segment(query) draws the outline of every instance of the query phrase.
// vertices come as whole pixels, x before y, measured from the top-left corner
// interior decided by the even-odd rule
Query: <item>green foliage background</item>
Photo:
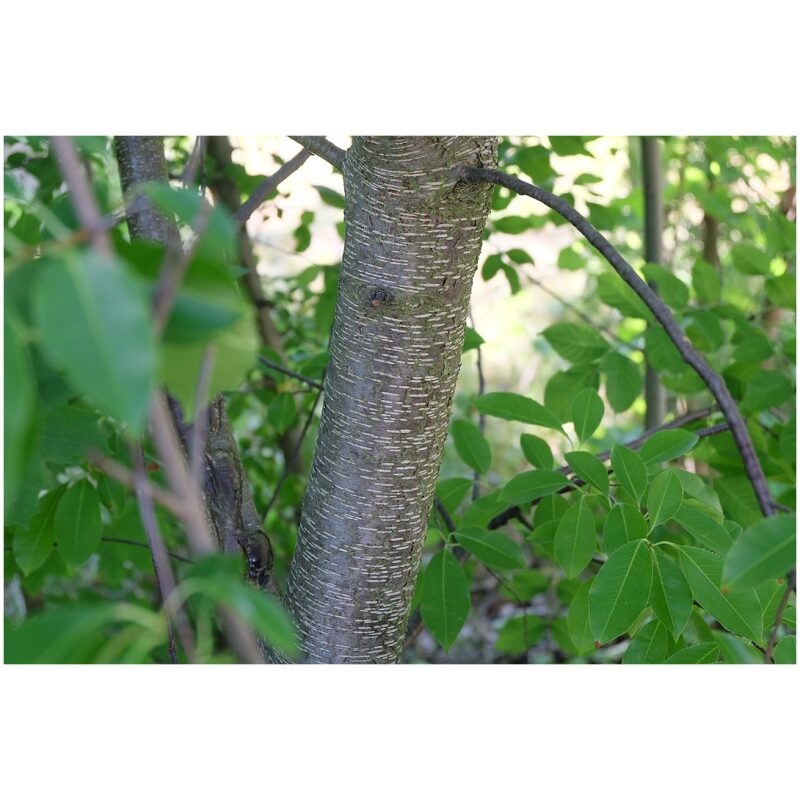
[[[570,200],[655,285],[688,337],[724,379],[743,411],[774,497],[786,510],[764,521],[729,431],[705,432],[725,420],[716,411],[636,444],[643,431],[645,358],[668,391],[669,420],[712,406],[707,390],[621,279],[551,211],[496,189],[474,296],[453,420],[412,612],[426,627],[407,649],[404,660],[669,663],[762,662],[795,555],[795,298],[796,294],[795,141],[778,137],[667,137],[663,143],[666,263],[643,263],[643,199],[638,139],[575,136],[502,138],[501,166]],[[135,498],[93,465],[91,451],[130,465],[130,436],[143,431],[152,390],[163,384],[191,409],[203,352],[214,345],[213,392],[224,391],[257,504],[275,549],[277,581],[283,580],[293,550],[305,477],[286,471],[281,437],[312,420],[300,454],[310,464],[319,409],[315,388],[259,363],[259,354],[317,382],[323,378],[340,264],[307,262],[315,238],[341,243],[344,235],[340,178],[316,187],[319,202],[298,209],[282,187],[259,212],[266,232],[290,215],[293,227],[280,243],[286,268],[278,277],[268,256],[262,264],[264,289],[285,355],[260,343],[241,277],[235,225],[217,206],[188,271],[162,339],[154,335],[148,307],[165,253],[156,246],[130,243],[124,223],[111,227],[115,256],[102,262],[73,235],[79,230],[46,137],[5,139],[5,509],[6,661],[166,662],[166,632]],[[217,621],[218,606],[231,607],[276,647],[294,653],[291,625],[277,606],[242,580],[238,563],[221,557],[190,564],[181,528],[160,509],[157,518],[174,558],[203,661],[230,661]],[[109,138],[81,137],[78,142],[103,213],[121,210],[122,198]],[[189,230],[199,209],[199,192],[178,185],[193,142],[170,138],[172,188],[153,187],[152,200]],[[522,351],[481,326],[497,297],[530,349]],[[780,621],[775,662],[795,662],[794,594]],[[245,200],[260,179],[236,162],[222,167]],[[221,167],[208,156],[200,180],[211,182]],[[164,482],[158,459],[147,450],[152,480]],[[491,521],[514,505],[518,510],[498,528]],[[553,257],[537,255],[555,242],[561,243]]]

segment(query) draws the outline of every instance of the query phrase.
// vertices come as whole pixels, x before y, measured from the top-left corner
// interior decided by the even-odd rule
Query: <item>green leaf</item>
[[[589,607],[591,628],[596,641],[603,644],[626,632],[636,620],[647,605],[649,599],[652,581],[652,563],[645,540],[639,540],[622,546],[613,553],[599,570],[589,593]]]
[[[597,295],[602,302],[618,310],[626,317],[630,317],[644,319],[649,321],[653,319],[652,313],[634,291],[615,272],[603,272],[597,278]]]
[[[454,513],[472,487],[473,483],[471,479],[463,478],[451,478],[440,481],[437,485],[436,495],[450,514]]]
[[[509,505],[520,505],[554,493],[571,484],[562,473],[551,470],[535,470],[525,472],[512,478],[503,488],[500,493],[499,499],[502,504]]]
[[[794,396],[794,388],[789,378],[785,375],[776,371],[761,370],[758,374],[748,381],[740,407],[744,411],[755,411],[779,406]]]
[[[604,526],[603,536],[606,552],[610,555],[624,545],[634,541],[647,538],[648,527],[644,518],[637,508],[624,503],[617,503],[611,510],[607,516]]]
[[[320,199],[326,204],[339,209],[345,209],[345,198],[339,193],[334,190],[324,186],[316,185],[314,187],[320,195]]]
[[[475,399],[474,406],[483,414],[500,418],[553,429],[563,433],[560,421],[553,412],[531,399],[515,393],[501,392],[487,393]]]
[[[726,554],[732,543],[732,538],[722,525],[717,522],[710,516],[697,508],[684,503],[675,515],[674,520],[701,544],[720,555]]]
[[[547,443],[540,438],[530,434],[522,433],[520,439],[520,443],[523,454],[528,462],[533,466],[542,469],[551,469],[554,465],[554,460],[551,449]]]
[[[34,429],[36,394],[36,386],[31,360],[18,323],[9,312],[4,319],[4,479],[5,492],[4,501],[6,512],[12,508],[31,454],[31,440]]]
[[[462,516],[462,525],[469,527],[487,527],[491,520],[498,514],[505,510],[507,506],[500,498],[500,489],[487,493],[473,502],[467,507]]]
[[[736,540],[726,555],[722,579],[724,585],[731,589],[741,589],[753,587],[766,580],[784,575],[792,569],[795,564],[796,554],[796,514],[782,514],[763,519],[746,529]]]
[[[577,503],[571,506],[562,517],[555,534],[554,543],[554,552],[556,559],[568,578],[576,578],[590,562],[596,548],[596,536],[593,516],[585,497],[581,496]]]
[[[517,151],[516,158],[516,162],[520,169],[535,182],[540,183],[548,181],[554,175],[550,162],[550,153],[546,148],[540,145],[529,147],[521,148]]]
[[[590,363],[597,360],[609,349],[609,345],[595,329],[585,325],[581,325],[574,323],[561,322],[551,325],[541,333],[557,353],[571,363],[576,364]]]
[[[677,512],[683,501],[683,489],[679,479],[672,470],[665,470],[658,475],[653,482],[647,500],[647,506],[651,528],[654,528],[672,518]]]
[[[495,645],[497,652],[515,655],[523,653],[536,644],[541,638],[545,630],[544,620],[537,616],[530,614],[524,614],[519,616],[509,618],[499,632]]]
[[[570,271],[575,271],[583,268],[586,262],[586,256],[576,251],[572,246],[568,246],[560,251],[557,262],[557,267]]]
[[[196,248],[197,256],[224,262],[232,261],[236,257],[237,247],[237,230],[229,214],[221,204],[213,207],[207,221],[204,232]],[[196,226],[203,199],[199,193],[194,190],[169,185],[162,182],[153,182],[142,187],[142,192],[153,200],[154,205],[168,216],[174,215],[180,223],[192,227]]]
[[[640,503],[647,487],[647,471],[644,462],[638,453],[623,446],[616,444],[612,446],[611,463],[618,481],[626,491]]]
[[[668,631],[659,621],[654,619],[641,628],[631,641],[623,657],[622,664],[644,664],[663,663],[666,657],[668,645]]]
[[[55,516],[55,539],[60,555],[73,570],[82,565],[98,548],[102,532],[99,497],[93,486],[86,480],[80,480],[68,489],[59,502]]]
[[[44,352],[55,367],[63,368],[75,389],[88,395],[102,408],[137,431],[143,430],[155,381],[155,342],[148,303],[140,284],[117,258],[106,259],[92,251],[82,251],[80,258],[73,257],[47,265],[39,276],[34,291],[34,313],[41,335]]]
[[[289,658],[297,657],[299,651],[294,624],[279,602],[269,595],[245,582],[241,573],[241,563],[238,558],[229,554],[212,554],[197,560],[193,563],[179,587],[186,598],[197,593],[232,610],[270,644]]]
[[[31,521],[28,529],[19,529],[15,532],[13,545],[15,561],[26,576],[44,564],[51,554],[55,541],[55,515],[59,502],[63,495],[66,487],[61,486],[47,494],[38,502],[38,512]]]
[[[716,643],[706,642],[692,645],[678,651],[668,658],[665,663],[670,664],[696,664],[715,663],[719,655],[719,647]]]
[[[603,418],[605,408],[602,400],[594,389],[588,388],[579,392],[572,400],[571,417],[580,442],[587,440],[596,430]]]
[[[454,420],[451,430],[457,453],[466,464],[481,474],[487,474],[491,464],[491,452],[488,442],[476,426],[466,420]]]
[[[638,451],[645,464],[653,464],[674,459],[689,452],[699,441],[695,433],[680,429],[672,429],[658,432],[652,435],[642,446]]]
[[[743,244],[732,248],[729,254],[735,268],[740,272],[746,275],[765,275],[769,274],[770,258],[765,252],[751,245]]]
[[[652,548],[653,564],[653,583],[651,588],[650,603],[656,615],[664,627],[671,632],[676,641],[685,627],[691,613],[692,597],[690,588],[680,568],[657,548]]]
[[[796,636],[792,635],[788,635],[780,639],[774,650],[774,663],[779,664],[797,664],[796,653]]]
[[[754,590],[745,590],[723,594],[720,588],[723,565],[723,560],[720,556],[703,549],[692,547],[679,547],[681,566],[694,597],[705,610],[719,621],[724,627],[753,641],[760,642],[762,635],[762,617],[760,604]]]
[[[86,457],[87,452],[92,449],[108,453],[107,435],[99,428],[100,417],[94,412],[76,405],[68,405],[56,409],[46,415],[43,421],[43,429],[40,455],[45,460],[50,460],[62,464],[73,464],[82,462]]]
[[[639,396],[642,392],[643,380],[640,369],[628,358],[612,351],[606,354],[600,362],[600,369],[606,374],[606,396],[611,407],[615,412],[620,413],[627,410]]]
[[[699,302],[706,305],[716,304],[719,300],[721,295],[721,282],[719,272],[712,265],[699,258],[695,263],[692,272],[692,284],[696,295]]]
[[[572,414],[572,401],[576,394],[585,388],[592,388],[597,389],[599,385],[599,373],[593,365],[585,365],[581,367],[572,367],[566,370],[555,373],[548,381],[545,387],[544,399],[546,407],[562,422],[570,421]]]
[[[487,566],[502,569],[520,569],[525,567],[525,560],[519,544],[502,533],[474,527],[462,528],[455,532],[455,536],[460,545],[475,556]]]
[[[445,549],[433,556],[425,571],[420,607],[423,621],[438,644],[446,650],[452,645],[468,616],[470,607],[469,584],[459,563],[449,550]]]
[[[594,579],[593,578],[580,585],[570,603],[567,615],[567,629],[570,637],[579,655],[594,651],[594,637],[591,630],[589,619],[589,593]]]
[[[686,372],[687,366],[681,355],[664,330],[658,327],[650,326],[645,332],[645,351],[647,360],[656,371],[678,374]]]
[[[746,475],[727,475],[714,481],[714,488],[719,496],[726,518],[735,521],[743,527],[747,527],[760,520],[763,516],[749,479]]]
[[[270,403],[267,412],[267,418],[269,422],[276,430],[280,434],[284,433],[295,422],[297,415],[294,398],[291,393],[286,392],[278,394]]]
[[[712,630],[713,637],[720,647],[720,653],[724,662],[734,664],[764,664],[764,655],[751,644],[740,637],[723,631]]]
[[[479,348],[486,341],[472,328],[467,326],[465,329],[465,337],[462,352],[467,352],[471,350]]]
[[[656,284],[660,295],[666,304],[672,308],[679,310],[685,308],[689,301],[689,289],[682,281],[662,266],[654,264],[646,264],[641,270],[649,282]]]
[[[609,479],[606,467],[597,457],[585,451],[574,451],[566,454],[565,459],[573,472],[587,483],[595,487],[606,497],[609,492]]]
[[[252,318],[241,318],[233,326],[224,329],[209,342],[215,347],[209,389],[209,396],[237,388],[245,379],[250,370],[255,366],[259,348],[258,340]],[[188,419],[193,416],[196,391],[201,366],[206,353],[207,344],[194,342],[189,343],[163,342],[161,350],[159,377],[166,387],[181,403]]]

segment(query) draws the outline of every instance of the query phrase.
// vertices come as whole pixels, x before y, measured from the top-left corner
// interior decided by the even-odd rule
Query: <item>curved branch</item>
[[[602,234],[595,229],[585,218],[564,200],[541,188],[497,170],[465,166],[458,168],[458,174],[463,180],[496,184],[544,203],[576,228],[601,254],[647,306],[664,329],[683,359],[702,379],[714,397],[729,424],[746,472],[764,516],[772,516],[775,512],[774,502],[744,419],[721,376],[714,371],[687,338],[664,303]]]
[[[329,163],[340,171],[343,170],[345,155],[346,151],[340,148],[328,140],[324,137],[312,136],[291,136],[289,137],[311,152]]]
[[[278,186],[283,181],[296,171],[312,154],[311,149],[303,149],[291,159],[285,163],[274,173],[259,184],[248,199],[232,214],[233,220],[239,224],[244,224],[255,211]]]

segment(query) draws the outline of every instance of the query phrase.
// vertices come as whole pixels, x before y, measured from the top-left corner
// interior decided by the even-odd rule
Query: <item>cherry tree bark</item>
[[[357,137],[345,156],[344,169],[346,235],[320,429],[301,520],[296,551],[289,572],[286,601],[298,627],[306,662],[394,662],[399,656],[444,445],[460,361],[472,282],[493,187],[456,180],[454,165],[492,166],[496,159],[496,139],[485,137]]]

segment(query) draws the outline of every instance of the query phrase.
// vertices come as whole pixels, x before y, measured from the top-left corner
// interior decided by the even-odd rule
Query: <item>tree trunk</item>
[[[457,183],[450,168],[459,164],[492,166],[496,157],[496,139],[482,137],[356,137],[346,156],[344,168],[346,237],[326,379],[324,408],[294,556],[290,569],[286,599],[299,630],[307,662],[394,662],[399,656],[444,445],[460,361],[469,299],[491,195],[490,185]]]
[[[197,409],[195,414],[205,413],[204,494],[207,515],[220,550],[226,552],[242,552],[246,558],[248,579],[261,586],[267,585],[271,563],[271,549],[261,526],[247,478],[231,428],[222,396],[218,395],[210,403],[206,410]],[[163,147],[163,137],[115,137],[114,143],[123,189],[127,194],[142,183],[150,181],[167,182],[167,171]],[[166,244],[179,236],[176,225],[144,198],[135,198],[132,212],[127,216],[131,238],[143,238]],[[180,406],[176,400],[168,398],[176,429],[187,453],[192,429],[184,423]]]
[[[642,169],[644,193],[645,225],[645,258],[648,263],[663,265],[663,204],[661,150],[660,141],[653,137],[642,137]],[[663,423],[666,412],[666,394],[656,371],[647,362],[645,378],[645,396],[646,402],[645,429],[649,430]]]

